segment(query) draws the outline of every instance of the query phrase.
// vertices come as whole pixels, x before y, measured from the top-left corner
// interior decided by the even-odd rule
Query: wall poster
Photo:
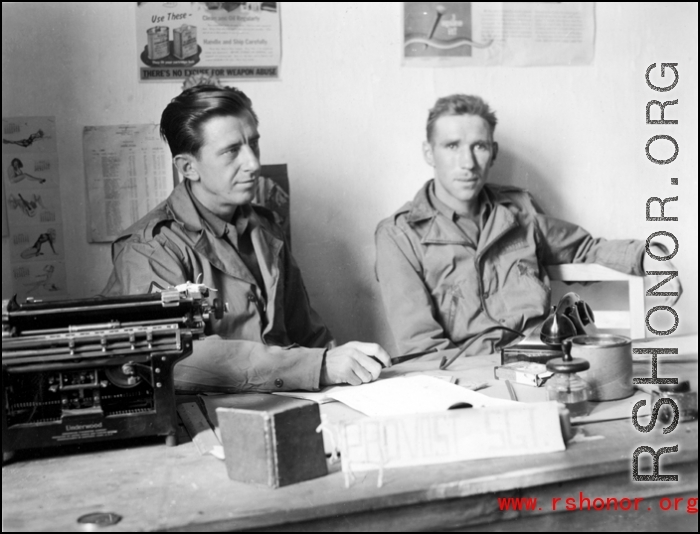
[[[499,65],[517,66],[554,65],[583,65],[592,63],[594,48],[594,2],[404,2],[404,32],[403,61],[405,65],[433,67],[440,66]]]
[[[193,76],[215,76],[222,79],[259,78],[278,78],[281,53],[279,2],[139,2],[136,10],[137,24],[137,61],[140,81],[164,81],[187,78]]]
[[[3,117],[2,148],[3,190],[5,198],[3,209],[7,218],[9,234],[11,270],[13,291],[20,302],[28,298],[46,299],[51,298],[63,298],[67,295],[63,228],[62,223],[55,121],[54,117]]]
[[[88,242],[112,242],[126,229],[167,198],[174,186],[173,173],[169,152],[159,135],[159,126],[155,124],[140,125],[86,126],[83,132],[83,146],[88,205]]]

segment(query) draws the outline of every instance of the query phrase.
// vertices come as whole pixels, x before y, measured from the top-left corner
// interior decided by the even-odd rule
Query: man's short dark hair
[[[202,127],[205,122],[214,117],[223,116],[233,116],[240,117],[249,112],[257,126],[258,120],[252,108],[252,102],[242,91],[231,87],[221,87],[210,85],[202,85],[186,89],[178,96],[174,98],[162,113],[160,128],[161,137],[168,142],[173,157],[182,154],[189,154],[197,156],[204,142],[202,134]]]
[[[460,94],[453,94],[437,100],[434,106],[429,112],[426,131],[428,141],[432,141],[434,126],[435,122],[442,116],[467,114],[481,117],[489,124],[492,136],[494,132],[497,124],[497,119],[495,113],[484,100],[477,96]]]

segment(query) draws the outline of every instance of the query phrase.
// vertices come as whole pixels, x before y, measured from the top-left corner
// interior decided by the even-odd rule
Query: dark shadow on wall
[[[359,258],[345,242],[335,236],[325,240],[324,253],[324,276],[320,291],[317,284],[312,296],[312,304],[322,317],[339,344],[351,341],[360,341],[378,343],[391,352],[394,348],[393,339],[385,318],[378,285],[374,276],[374,246],[371,247],[372,254],[361,254]],[[368,234],[367,239],[373,243],[373,235]],[[309,280],[307,286],[313,281]]]

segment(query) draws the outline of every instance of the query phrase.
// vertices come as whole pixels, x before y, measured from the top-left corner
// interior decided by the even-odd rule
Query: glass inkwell
[[[594,323],[593,313],[589,306],[575,293],[567,293],[562,298],[557,306],[543,324],[540,333],[540,339],[547,345],[554,347],[560,347],[563,352],[563,357],[550,360],[546,364],[547,370],[554,373],[548,380],[546,384],[547,399],[563,403],[569,411],[571,417],[583,416],[590,412],[589,400],[592,396],[592,387],[576,373],[589,369],[590,365],[588,361],[582,358],[571,358],[571,351],[572,346],[571,338],[576,335],[588,333],[585,327]]]
[[[571,417],[583,416],[589,414],[589,402],[592,392],[591,387],[577,373],[589,369],[590,365],[588,361],[582,358],[571,358],[571,344],[570,340],[566,339],[560,343],[564,353],[563,357],[549,360],[546,365],[548,370],[554,373],[548,380],[546,384],[547,399],[563,403],[570,412]]]

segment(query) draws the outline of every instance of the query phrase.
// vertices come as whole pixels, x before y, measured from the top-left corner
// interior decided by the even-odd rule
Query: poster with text
[[[405,65],[433,67],[440,66],[495,65],[522,66],[551,65],[583,65],[592,63],[594,48],[594,2],[526,2],[504,3],[470,2],[404,2],[404,22],[403,59]]]
[[[173,173],[169,152],[159,135],[159,126],[154,124],[140,125],[92,126],[84,127],[83,138],[84,162],[89,210],[88,217],[88,242],[110,242],[117,238],[121,232],[130,226],[167,198],[173,188]]]
[[[137,58],[140,81],[167,81],[176,79],[216,77],[220,79],[261,78],[278,78],[281,53],[279,2],[139,2],[136,10]]]

